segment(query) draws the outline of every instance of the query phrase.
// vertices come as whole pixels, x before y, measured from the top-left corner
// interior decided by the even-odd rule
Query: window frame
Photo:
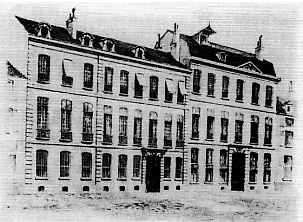
[[[169,180],[171,177],[171,157],[164,157],[164,173],[163,177],[164,179]]]
[[[249,166],[249,183],[257,183],[258,166],[258,153],[254,152],[252,152],[250,153]]]
[[[127,178],[127,155],[123,154],[120,154],[118,157],[118,179],[121,180],[126,180]]]
[[[156,76],[150,76],[150,86],[149,99],[152,100],[158,100],[158,93],[159,87],[158,89],[159,85],[159,78]]]
[[[195,94],[200,94],[201,92],[201,83],[202,71],[198,69],[194,69],[193,74],[193,88],[192,92]]]
[[[208,79],[207,96],[210,97],[215,97],[215,88],[216,78],[215,74],[211,73],[208,73]]]
[[[220,183],[227,183],[228,179],[228,151],[224,149],[221,149],[220,152],[220,170],[219,168],[220,176]]]
[[[133,158],[133,178],[140,178],[141,174],[141,156],[139,155],[134,155]]]
[[[263,178],[263,183],[270,183],[271,181],[271,163],[272,159],[271,158],[271,154],[269,153],[264,153],[264,163],[263,167],[264,165]]]
[[[120,88],[119,93],[120,95],[124,95],[126,96],[128,95],[129,87],[129,72],[125,70],[121,70],[120,73]]]
[[[142,144],[142,111],[137,109],[135,111],[134,122],[134,126],[133,143],[134,145],[138,145],[141,146]]]
[[[222,76],[222,99],[228,99],[229,93],[229,77],[227,76]]]
[[[182,179],[183,163],[183,158],[181,157],[176,157],[176,162],[175,175],[175,179]]]
[[[268,107],[272,107],[272,106],[273,98],[272,100],[273,94],[273,87],[268,85],[266,85],[266,89],[265,102],[265,106]]]
[[[259,142],[259,117],[255,115],[251,115],[251,120],[250,125],[251,123],[250,132],[250,144],[258,144]]]
[[[90,179],[91,181],[92,177],[92,153],[88,152],[82,152],[81,157],[82,157],[81,172],[81,179]]]
[[[127,145],[128,143],[127,129],[128,123],[128,109],[123,107],[119,109],[119,145]]]
[[[199,149],[197,148],[192,148],[191,151],[191,183],[198,183],[199,181]]]
[[[61,151],[60,154],[60,178],[69,178],[70,176],[70,158],[71,152],[67,151]]]
[[[84,89],[88,89],[92,90],[93,88],[93,73],[94,65],[93,65],[89,63],[84,63],[84,72],[83,83],[83,87]]]
[[[149,121],[149,136],[148,145],[151,146],[157,147],[157,132],[158,114],[155,112],[150,112]]]
[[[49,102],[49,98],[45,97],[37,97],[37,139],[48,139],[50,138],[49,121],[49,115],[48,110]]]
[[[110,144],[112,144],[112,128],[113,124],[112,119],[112,107],[110,106],[105,105],[104,108],[104,117],[103,122],[104,120],[103,129],[103,143]]]
[[[255,82],[252,83],[252,88],[251,103],[253,105],[259,105],[260,88],[260,84]]]
[[[102,171],[101,178],[104,179],[111,179],[111,171],[112,159],[112,155],[109,153],[103,153],[102,156]]]
[[[113,81],[114,69],[111,67],[107,67],[106,65],[104,73],[104,92],[111,93],[113,92]]]
[[[38,57],[38,80],[36,80],[40,83],[49,83],[50,79],[50,56],[45,54],[39,54]]]
[[[240,79],[237,79],[236,94],[236,102],[243,102],[244,96],[244,80]]]
[[[49,155],[47,150],[44,150],[40,149],[36,151],[36,179],[43,178],[48,178],[48,155]]]
[[[67,99],[62,99],[61,102],[61,136],[60,140],[65,141],[72,141],[72,101]]]
[[[93,106],[91,103],[87,102],[83,103],[83,120],[82,137],[82,142],[92,143],[93,141]]]
[[[215,150],[207,148],[209,149],[206,149],[206,153],[205,170],[205,183],[213,183],[213,153],[214,151]]]

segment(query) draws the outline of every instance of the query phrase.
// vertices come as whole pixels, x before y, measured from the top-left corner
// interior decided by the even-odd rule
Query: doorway
[[[160,174],[161,170],[160,165],[161,158],[157,156],[152,155],[146,157],[146,191],[149,192],[160,192]]]
[[[244,187],[245,171],[245,154],[243,153],[233,153],[232,156],[232,163],[231,182],[231,190],[234,191],[244,191]]]

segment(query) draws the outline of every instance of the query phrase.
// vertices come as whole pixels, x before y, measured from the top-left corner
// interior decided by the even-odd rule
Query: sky
[[[262,35],[263,53],[263,58],[273,63],[278,77],[282,78],[278,94],[284,95],[288,90],[289,80],[296,81],[300,73],[299,63],[303,63],[300,56],[302,37],[302,20],[303,4],[296,3],[288,4],[263,2],[247,3],[225,2],[221,3],[199,2],[188,3],[174,2],[164,2],[160,3],[150,2],[140,2],[125,3],[114,1],[110,3],[81,3],[76,1],[72,3],[18,3],[3,3],[0,15],[0,26],[2,35],[8,39],[6,43],[2,48],[2,55],[9,59],[14,56],[16,66],[19,66],[16,56],[19,52],[20,47],[12,47],[25,42],[17,40],[16,36],[23,36],[25,32],[14,16],[16,15],[28,19],[47,22],[51,24],[64,27],[69,14],[72,8],[76,6],[76,13],[78,30],[84,31],[144,46],[153,48],[157,39],[157,33],[163,34],[168,29],[173,29],[174,22],[178,24],[181,33],[192,35],[204,28],[210,23],[212,28],[218,33],[210,37],[210,41],[249,52],[253,53],[260,35]]]

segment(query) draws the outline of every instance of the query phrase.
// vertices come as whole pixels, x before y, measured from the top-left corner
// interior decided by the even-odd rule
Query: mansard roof
[[[23,79],[27,79],[26,76],[25,76],[16,68],[8,61],[7,60],[8,75],[18,77]]]
[[[100,47],[100,42],[106,39],[110,39],[114,42],[115,46],[115,53],[117,54],[135,58],[135,56],[131,49],[139,46],[134,44],[133,44],[114,39],[106,37],[96,35],[92,34],[93,38],[93,48],[102,50],[101,45]],[[144,47],[146,51],[145,52],[145,60],[165,64],[182,68],[186,68],[186,66],[176,61],[170,53],[164,52],[150,48]],[[66,28],[51,25],[50,33],[51,39],[80,45],[81,43],[79,39],[85,32],[77,31],[77,39],[73,39],[69,33]],[[39,22],[26,19],[16,16],[19,21],[24,27],[28,33],[33,35],[37,35],[39,31]]]
[[[233,66],[238,67],[250,62],[259,70],[264,74],[273,76],[277,76],[276,75],[273,64],[266,60],[260,60],[256,58],[255,54],[220,45],[215,43],[207,42],[210,44],[204,44],[200,45],[194,38],[193,36],[189,36],[184,34],[180,34],[180,38],[186,41],[188,45],[190,54],[192,56],[224,64]],[[217,54],[223,52],[226,54],[226,60],[222,61],[218,58]]]

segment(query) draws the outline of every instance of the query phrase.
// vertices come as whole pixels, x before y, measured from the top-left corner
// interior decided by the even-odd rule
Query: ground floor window
[[[44,150],[37,150],[36,155],[36,176],[39,177],[46,177],[48,176],[47,172],[48,164],[48,151]]]
[[[102,156],[102,178],[111,178],[111,154],[105,153]]]
[[[60,177],[69,177],[70,160],[70,152],[66,151],[62,151],[61,153],[60,151]]]
[[[194,149],[191,149],[191,182],[198,182],[199,180],[199,173],[198,156],[198,151],[200,151],[196,148],[192,148]]]
[[[220,150],[220,181],[221,183],[225,183],[227,182],[228,174],[227,156],[227,150]]]
[[[164,157],[164,178],[168,179],[172,176],[170,176],[171,172],[171,157]]]
[[[82,178],[91,178],[92,176],[92,154],[87,152],[83,152],[85,153],[82,153]]]
[[[207,149],[206,152],[206,161],[205,178],[205,182],[213,182],[213,150],[211,149]]]
[[[292,169],[293,161],[292,156],[286,155],[284,157],[284,175],[283,180],[292,180]]]
[[[180,178],[178,179],[182,178],[182,171],[183,159],[181,157],[177,157],[176,160],[176,167],[175,178]]]
[[[271,180],[271,154],[267,153],[265,153],[264,156],[264,167],[263,182],[270,182]]]
[[[123,155],[119,155],[118,170],[118,178],[122,179],[126,179],[127,177],[127,155],[121,154]]]
[[[257,182],[257,175],[258,171],[257,166],[258,158],[258,154],[253,152],[250,155],[250,165],[249,178],[249,182],[253,183]]]
[[[141,156],[139,155],[134,155],[133,162],[133,177],[138,178],[140,177],[140,172],[141,160]]]

